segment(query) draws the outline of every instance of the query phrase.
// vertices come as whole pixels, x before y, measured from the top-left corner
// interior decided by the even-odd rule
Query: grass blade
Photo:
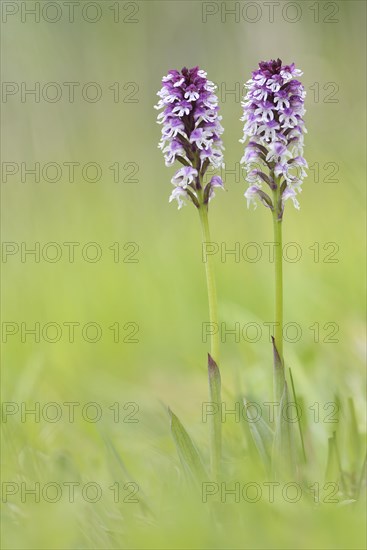
[[[283,395],[285,382],[284,367],[280,356],[276,347],[274,337],[272,337],[273,354],[274,366],[273,374],[274,378],[274,397],[276,402],[279,403]]]
[[[271,469],[271,459],[274,434],[272,430],[263,417],[257,418],[257,413],[254,413],[251,409],[251,403],[243,400],[246,411],[247,423],[254,443],[262,461],[268,473]]]
[[[201,481],[207,477],[205,470],[198,451],[187,432],[178,418],[169,407],[168,409],[171,421],[171,431],[181,463],[185,472],[191,480]]]
[[[222,436],[221,413],[221,378],[219,369],[216,363],[209,353],[208,356],[208,373],[209,383],[210,399],[212,404],[215,408],[214,414],[211,417],[211,463],[212,475],[214,479],[217,479],[220,474],[222,447]]]
[[[276,423],[272,453],[272,470],[274,478],[287,478],[291,475],[293,480],[296,472],[296,468],[295,453],[293,435],[293,422],[288,419],[284,411],[286,411],[289,400],[288,386],[285,381],[283,395],[280,404],[279,412]]]
[[[299,415],[297,420],[299,431],[302,449],[303,458],[305,463],[307,463],[307,459],[306,455],[304,442],[303,431],[300,417]],[[297,411],[300,410],[302,414],[302,408],[301,408],[295,391],[295,387],[293,378],[291,368],[289,368],[290,379],[291,383],[293,398],[296,405]]]

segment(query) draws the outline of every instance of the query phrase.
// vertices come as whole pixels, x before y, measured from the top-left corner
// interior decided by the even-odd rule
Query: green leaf
[[[247,421],[246,421],[253,439],[254,443],[262,461],[267,471],[270,471],[272,450],[274,434],[271,428],[263,418],[262,415],[258,418],[258,412],[253,413],[251,403],[244,398],[243,400],[246,411]]]
[[[211,450],[212,472],[213,477],[217,478],[220,472],[222,448],[222,434],[221,411],[221,378],[218,366],[209,353],[208,355],[208,372],[210,396],[211,402],[216,408],[213,415],[211,415]]]
[[[333,433],[333,443],[335,451],[335,454],[337,465],[339,472],[342,490],[343,490],[346,495],[348,491],[347,484],[342,464],[338,443],[337,433],[335,430]]]
[[[360,474],[356,491],[356,497],[357,499],[361,496],[363,489],[366,485],[367,481],[367,455],[366,453],[363,463]]]
[[[302,411],[304,410],[296,394],[294,382],[292,373],[291,368],[289,368],[289,372],[292,390],[292,392],[297,411],[301,411],[301,412],[300,416],[302,416]],[[301,442],[303,459],[306,464],[307,460],[304,442],[302,424],[299,416],[297,420],[298,425],[300,438]]]
[[[335,440],[334,436],[328,438],[328,450],[327,463],[325,473],[325,481],[335,480],[339,479],[339,471],[337,458],[335,446]]]
[[[152,510],[149,505],[146,497],[142,489],[140,484],[136,483],[132,475],[129,473],[121,456],[117,450],[110,437],[106,433],[101,433],[101,436],[106,446],[109,457],[112,459],[110,465],[112,476],[115,481],[119,481],[124,484],[131,483],[135,484],[139,489],[139,506],[144,514],[154,515]]]
[[[272,339],[273,353],[274,369],[273,373],[274,379],[274,393],[275,400],[278,404],[283,396],[284,390],[285,380],[284,367],[281,359],[275,344],[275,340],[273,336]]]
[[[296,472],[295,445],[294,444],[294,423],[288,420],[286,412],[289,401],[288,387],[286,382],[284,382],[284,389],[276,422],[276,426],[272,454],[272,466],[273,476],[276,478],[287,478],[291,477],[293,479]]]
[[[181,463],[186,474],[193,480],[200,481],[207,478],[207,476],[198,451],[196,447],[187,432],[178,418],[169,407],[168,410],[171,421],[171,431]]]
[[[349,454],[351,468],[352,472],[356,472],[361,456],[361,443],[357,420],[353,397],[348,397],[348,418]]]

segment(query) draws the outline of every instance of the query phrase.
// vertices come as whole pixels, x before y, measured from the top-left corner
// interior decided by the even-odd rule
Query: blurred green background
[[[266,209],[248,210],[243,194],[247,186],[238,163],[242,156],[241,88],[259,61],[279,57],[286,63],[295,62],[304,72],[302,80],[307,90],[305,156],[311,168],[304,183],[299,213],[288,203],[284,223],[284,243],[296,242],[303,253],[298,262],[285,262],[285,322],[297,322],[303,330],[299,342],[285,344],[285,357],[292,367],[298,390],[311,403],[332,401],[336,393],[354,397],[361,431],[365,430],[364,362],[365,308],[365,2],[275,2],[273,23],[269,16],[269,2],[144,1],[140,2],[77,2],[73,23],[64,2],[40,2],[40,21],[25,13],[35,2],[2,2],[2,254],[3,400],[26,404],[71,401],[101,403],[104,413],[102,422],[21,422],[19,415],[10,416],[5,426],[7,463],[3,468],[4,480],[60,479],[59,459],[73,480],[73,474],[94,480],[109,479],[109,461],[101,435],[110,437],[136,478],[140,475],[150,496],[163,500],[160,476],[178,465],[163,404],[172,406],[205,447],[207,426],[201,424],[201,401],[206,399],[206,355],[209,344],[202,341],[202,323],[207,321],[207,301],[199,219],[191,204],[179,212],[168,200],[173,169],[167,169],[157,145],[161,135],[153,107],[162,77],[170,69],[199,65],[217,85],[223,119],[226,169],[237,173],[224,173],[226,192],[218,192],[210,207],[211,239],[229,250],[253,241],[260,245],[263,256],[256,262],[216,254],[215,262],[220,318],[229,328],[255,321],[264,329],[259,342],[228,337],[220,352],[224,396],[229,399],[238,388],[265,398],[271,395],[271,349],[263,322],[273,321],[273,268],[263,244],[272,240],[271,217]],[[15,498],[13,507],[6,506],[5,548],[101,548],[120,547],[107,528],[97,528],[109,511],[57,504],[32,506]],[[171,525],[170,547],[212,547],[200,525],[191,525],[192,539],[178,517]],[[291,533],[279,530],[272,536],[250,529],[244,547],[298,547]],[[21,340],[21,322],[29,329],[37,322],[42,326],[53,321],[63,328],[59,342],[35,341],[31,334]],[[115,403],[136,402],[140,409],[137,424],[113,423],[107,407]],[[298,546],[304,548],[334,548],[329,538],[326,518]],[[164,535],[139,539],[137,527],[125,547],[163,547]],[[101,340],[93,344],[83,340],[81,326],[93,322],[102,328]],[[63,168],[59,182],[44,181],[41,168],[52,161]],[[95,264],[84,259],[80,250],[90,242],[96,242],[103,255]],[[5,254],[13,246],[33,248],[38,241],[42,253],[37,263],[31,255]],[[49,262],[42,257],[43,246],[54,241],[63,252],[59,261]],[[91,162],[100,165],[100,181],[86,181],[81,168]],[[93,103],[82,96],[83,85],[96,82],[102,98]],[[22,164],[29,169],[40,163],[40,182],[28,173],[21,182]],[[64,322],[77,322],[74,344],[69,342]],[[15,323],[20,331],[4,340],[4,323]],[[65,242],[76,242],[75,261],[70,263]],[[335,343],[323,341],[331,331],[326,322],[338,327]],[[39,101],[20,90],[40,85]],[[66,163],[75,162],[75,182],[69,182]],[[324,446],[330,426],[316,425]],[[320,342],[315,342],[310,325],[320,324]],[[75,82],[75,100],[70,103],[67,82]],[[137,326],[136,343],[121,341]],[[115,343],[111,326],[120,323],[120,341]],[[120,261],[114,262],[112,243],[119,243]],[[111,165],[120,165],[119,182],[115,182]],[[4,176],[11,167],[19,169],[15,175]],[[335,248],[335,263],[326,261]],[[270,534],[275,519],[268,513]],[[61,88],[59,101],[49,100]],[[226,13],[225,8],[239,10],[236,15]],[[315,262],[315,248],[321,255]]]

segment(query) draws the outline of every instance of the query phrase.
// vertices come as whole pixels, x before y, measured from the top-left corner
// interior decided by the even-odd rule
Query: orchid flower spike
[[[219,114],[218,99],[215,93],[216,86],[207,79],[207,73],[197,67],[190,69],[184,68],[180,71],[170,70],[162,80],[163,86],[157,95],[161,98],[155,108],[161,111],[157,118],[158,123],[162,124],[162,136],[159,146],[163,152],[166,166],[171,166],[177,161],[182,164],[173,177],[171,181],[174,187],[170,197],[169,201],[177,200],[179,210],[184,204],[187,199],[191,200],[197,208],[208,203],[214,195],[214,187],[223,187],[222,179],[218,176],[213,176],[209,182],[204,186],[203,179],[206,172],[209,167],[217,169],[223,166],[223,146],[221,136],[223,129],[220,122],[222,118]]]
[[[247,92],[242,103],[244,114],[241,120],[245,121],[242,143],[247,143],[241,163],[245,165],[249,187],[245,193],[248,206],[252,203],[256,204],[258,200],[273,211],[281,221],[283,215],[285,201],[290,198],[297,209],[299,209],[297,195],[301,190],[301,186],[306,173],[307,163],[303,156],[304,138],[306,131],[303,118],[305,113],[304,102],[306,94],[304,87],[297,78],[303,74],[300,70],[295,68],[295,64],[283,65],[281,59],[258,63],[260,68],[252,73],[252,77],[246,84]],[[263,190],[264,185],[267,192]]]

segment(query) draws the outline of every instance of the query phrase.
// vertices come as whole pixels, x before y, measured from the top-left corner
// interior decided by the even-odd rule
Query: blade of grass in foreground
[[[274,394],[275,402],[279,403],[283,395],[284,389],[285,380],[284,375],[284,366],[280,355],[276,346],[274,337],[272,337],[273,355],[274,371],[273,369],[274,387]]]
[[[171,431],[177,450],[180,459],[185,472],[190,478],[197,481],[201,481],[207,478],[207,476],[198,451],[187,432],[178,418],[169,407],[168,409],[171,421]]]
[[[221,430],[222,432],[221,417],[221,378],[219,369],[216,363],[209,353],[208,356],[208,372],[210,396],[212,404],[216,406],[216,412],[212,415],[211,422],[211,472],[214,479],[218,479],[220,475],[222,447],[222,437]]]
[[[287,381],[286,383],[285,381],[283,395],[280,404],[279,412],[276,423],[272,453],[272,474],[275,479],[282,478],[290,478],[295,479],[296,469],[295,453],[293,433],[293,423],[287,416],[289,397]]]
[[[271,466],[271,458],[274,435],[272,430],[262,416],[257,420],[258,412],[253,413],[251,409],[251,403],[244,398],[243,402],[246,410],[247,423],[255,445],[262,461],[267,471],[270,472]]]
[[[333,436],[328,438],[328,450],[327,463],[325,473],[325,481],[335,480],[339,478],[339,471],[336,454],[335,445],[335,440]]]
[[[325,481],[339,482],[340,481],[342,493],[343,493],[344,497],[349,497],[349,492],[347,482],[342,466],[338,445],[337,438],[337,432],[333,430],[333,435],[328,438],[328,452],[327,465],[325,473]]]
[[[122,480],[125,485],[129,483],[133,483],[139,487],[139,506],[144,514],[154,515],[141,488],[140,484],[136,483],[135,481],[128,471],[121,456],[117,450],[109,436],[101,432],[101,436],[106,446],[108,453],[118,467],[119,470],[122,475]],[[114,476],[115,480],[118,477],[117,472]],[[115,469],[112,465],[113,471]]]
[[[366,486],[367,480],[367,455],[366,453],[363,463],[360,474],[356,491],[356,499],[358,499],[361,495],[363,486]]]
[[[305,463],[307,463],[307,459],[305,449],[303,433],[301,421],[300,419],[302,415],[302,408],[300,408],[299,404],[295,390],[294,382],[292,374],[291,368],[289,368],[290,379],[291,383],[292,391],[293,396],[297,411],[297,420],[299,431],[301,442],[303,458]],[[301,412],[301,414],[298,413],[299,409]]]
[[[361,444],[355,407],[353,398],[349,396],[348,401],[348,436],[349,446],[348,444],[350,467],[351,473],[355,474],[358,469],[361,457]]]

